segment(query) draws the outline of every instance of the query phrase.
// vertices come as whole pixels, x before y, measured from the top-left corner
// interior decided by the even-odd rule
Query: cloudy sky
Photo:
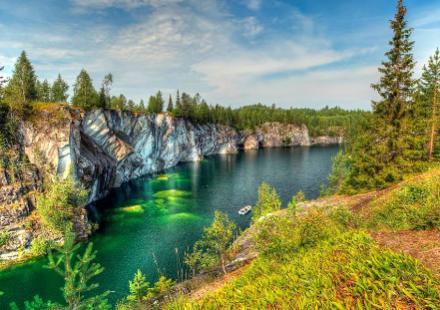
[[[71,85],[82,67],[90,72],[96,87],[100,87],[103,76],[110,71],[114,76],[113,94],[123,93],[136,101],[160,90],[167,94],[179,89],[191,93],[199,92],[208,102],[236,106],[260,102],[286,107],[308,107],[319,108],[325,105],[368,109],[374,94],[368,85],[378,79],[377,70],[391,34],[387,22],[394,15],[395,0],[293,0],[289,1],[269,0],[54,0],[17,1],[0,0],[0,66],[5,66],[7,75],[11,73],[13,65],[21,50],[26,50],[40,78],[53,80],[59,72]],[[419,70],[421,65],[440,43],[440,0],[407,0],[410,26],[415,28],[414,37],[416,42],[415,53]]]

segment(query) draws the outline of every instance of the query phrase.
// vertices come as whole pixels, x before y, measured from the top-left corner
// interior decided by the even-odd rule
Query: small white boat
[[[239,210],[238,213],[241,215],[245,215],[249,213],[252,209],[252,206],[250,205],[248,205],[244,207]]]

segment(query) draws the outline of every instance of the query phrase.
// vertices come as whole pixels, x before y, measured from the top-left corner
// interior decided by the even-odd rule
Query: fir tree
[[[98,100],[98,95],[92,83],[92,80],[86,70],[82,69],[76,80],[74,87],[74,94],[72,98],[72,103],[73,105],[87,109],[89,109],[97,106]]]
[[[277,193],[275,188],[273,188],[267,183],[263,182],[260,186],[258,190],[258,199],[256,204],[253,210],[252,220],[254,222],[258,221],[261,217],[266,215],[269,213],[277,211],[281,208],[281,201]]]
[[[17,61],[14,68],[13,74],[7,86],[6,91],[7,102],[13,111],[18,112],[16,113],[21,114],[29,107],[29,101],[37,99],[37,91],[36,87],[37,79],[33,67],[28,59],[25,51],[23,51]]]
[[[66,102],[68,97],[67,90],[68,92],[69,87],[67,83],[63,80],[60,74],[59,73],[57,78],[52,85],[51,92],[51,100],[55,102]]]
[[[127,296],[128,301],[132,301],[136,302],[141,303],[142,301],[146,296],[148,292],[149,284],[149,282],[147,282],[145,277],[139,269],[138,269],[132,281],[129,281],[129,290],[130,294]]]
[[[217,264],[221,266],[223,273],[226,274],[226,263],[228,248],[232,243],[236,229],[235,222],[231,221],[227,214],[225,214],[219,211],[215,211],[214,219],[210,226],[205,228],[201,239],[194,244],[193,252],[185,257],[185,261],[194,272],[199,265],[203,268],[207,268],[212,267]]]
[[[65,301],[67,305],[67,309],[95,309],[104,310],[112,308],[108,302],[107,297],[109,293],[108,291],[92,297],[85,297],[84,295],[100,286],[96,283],[89,283],[90,280],[102,273],[104,269],[100,264],[93,262],[96,257],[96,251],[93,251],[93,247],[92,243],[88,243],[83,255],[76,255],[76,261],[74,260],[75,254],[81,245],[74,243],[75,239],[75,235],[71,231],[67,231],[64,240],[64,244],[62,248],[58,250],[58,256],[56,259],[50,251],[48,256],[49,262],[48,267],[62,276],[65,282],[62,290]]]
[[[98,107],[101,108],[105,109],[107,106],[107,100],[104,87],[101,87],[100,89],[98,103]]]
[[[172,113],[174,109],[173,104],[172,96],[170,94],[169,96],[168,104],[167,108],[167,112],[168,112]]]
[[[392,39],[389,43],[391,48],[386,54],[387,58],[379,69],[381,76],[379,83],[372,85],[373,89],[377,91],[381,98],[379,101],[373,101],[373,111],[376,118],[374,129],[376,129],[378,136],[376,143],[381,145],[377,160],[388,165],[398,166],[402,167],[406,151],[408,146],[405,140],[409,134],[408,129],[409,125],[408,112],[413,102],[413,98],[415,87],[415,82],[413,78],[414,62],[412,52],[414,42],[410,40],[412,29],[407,27],[406,15],[407,11],[403,4],[403,0],[398,0],[397,9],[394,20],[390,22],[391,28],[394,34]]]
[[[38,80],[36,84],[37,92],[37,99],[40,101],[45,102],[49,102],[51,99],[51,89],[47,80],[46,78],[41,84]]]

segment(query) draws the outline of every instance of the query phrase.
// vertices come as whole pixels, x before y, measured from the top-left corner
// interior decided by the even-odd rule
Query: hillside
[[[353,196],[333,196],[297,204],[297,211],[285,209],[266,217],[250,228],[237,241],[235,246],[240,248],[238,256],[248,258],[248,262],[224,277],[216,279],[203,285],[198,284],[191,294],[182,295],[166,306],[167,309],[304,309],[308,308],[327,309],[440,309],[440,168],[434,168],[426,173],[410,177],[389,189]]]

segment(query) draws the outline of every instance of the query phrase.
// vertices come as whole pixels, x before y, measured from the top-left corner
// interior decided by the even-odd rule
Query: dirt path
[[[382,246],[389,248],[397,252],[403,252],[412,256],[418,259],[427,267],[431,269],[436,276],[440,277],[440,232],[433,230],[429,231],[410,231],[388,232],[372,232],[371,234],[376,241]]]

